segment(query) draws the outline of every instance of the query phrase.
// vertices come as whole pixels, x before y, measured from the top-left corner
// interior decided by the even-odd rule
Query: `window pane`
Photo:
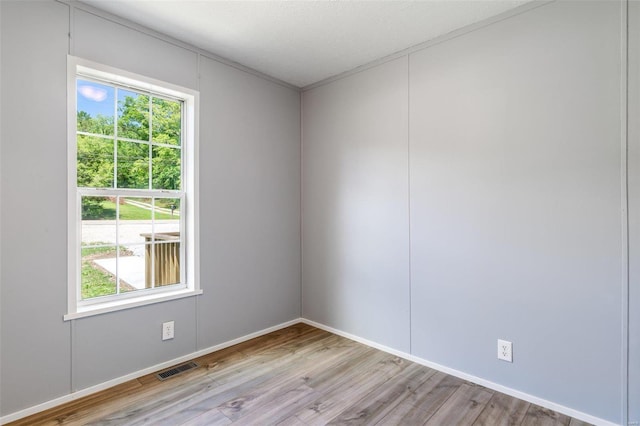
[[[181,218],[180,202],[180,198],[172,198],[156,197],[154,200],[154,220],[155,232],[180,232],[180,216]]]
[[[107,247],[83,248],[81,251],[81,291],[82,299],[86,299],[115,294],[116,292],[115,278],[116,250],[116,246],[109,246]]]
[[[118,179],[117,184],[118,188],[128,188],[147,189],[149,185],[149,145],[141,143],[118,141],[117,166],[117,171]]]
[[[81,200],[81,212],[82,216],[81,229],[81,240],[83,246],[112,245],[116,245],[116,240],[115,203],[106,197],[83,196]]]
[[[152,178],[153,189],[179,190],[181,186],[181,149],[168,147],[152,146],[153,151]]]
[[[149,141],[149,97],[135,92],[119,89],[118,92],[118,137],[133,139],[144,141]]]
[[[118,258],[118,274],[119,278],[120,292],[127,292],[149,288],[151,281],[150,275],[151,267],[146,265],[147,253],[149,245],[130,245],[122,249]]]
[[[181,113],[181,103],[176,101],[171,101],[159,98],[152,98],[152,140],[157,143],[180,145]]]
[[[186,274],[192,270],[190,254],[193,247],[184,245],[189,240],[184,232],[188,205],[185,201],[193,194],[182,190],[183,171],[189,171],[194,137],[182,126],[197,114],[187,114],[195,105],[192,93],[180,93],[174,88],[163,88],[161,84],[143,77],[123,83],[122,77],[97,65],[93,69],[84,63],[70,67],[69,79],[75,67],[76,97],[76,111],[70,111],[72,121],[76,120],[77,182],[70,182],[69,197],[77,208],[69,213],[76,224],[69,229],[69,238],[80,243],[71,248],[69,265],[76,268],[69,278],[70,301],[79,293],[80,299],[71,312],[100,309],[103,303],[119,304],[121,300],[135,301],[154,297],[178,286],[188,287],[185,283],[196,285]],[[180,210],[184,201],[185,211]],[[81,217],[73,219],[78,212]]]
[[[89,81],[77,79],[77,130],[80,131],[105,135],[113,135],[114,131],[114,88],[112,87]]]
[[[81,135],[77,135],[77,187],[106,188],[113,187],[114,165],[114,146],[112,140]]]
[[[181,204],[179,198],[154,198],[154,219],[155,263],[154,267],[155,273],[155,285],[158,286],[176,284],[180,282],[180,236]]]
[[[155,287],[180,283],[180,246],[179,235],[164,233],[166,234],[156,234],[157,241],[154,245],[155,259],[154,269]]]
[[[150,198],[119,197],[119,211],[118,232],[119,244],[124,245],[135,244],[144,244],[146,241],[151,242],[152,223],[152,199]]]

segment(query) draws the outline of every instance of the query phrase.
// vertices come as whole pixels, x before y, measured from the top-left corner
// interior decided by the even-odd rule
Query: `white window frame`
[[[199,93],[193,90],[130,72],[69,55],[67,60],[68,74],[67,87],[68,121],[67,125],[68,137],[67,151],[68,175],[68,305],[67,314],[63,316],[64,321],[202,294],[199,279],[198,208],[197,190],[198,186],[198,125]],[[97,195],[101,196],[118,195],[135,197],[140,196],[142,192],[131,189],[80,189],[77,185],[77,102],[76,81],[80,78],[88,78],[183,100],[183,110],[182,127],[183,135],[181,147],[182,159],[182,177],[180,194],[170,191],[158,195],[173,198],[182,198],[181,209],[181,266],[182,286],[164,288],[160,287],[87,300],[81,300],[80,256],[81,238],[81,195]]]

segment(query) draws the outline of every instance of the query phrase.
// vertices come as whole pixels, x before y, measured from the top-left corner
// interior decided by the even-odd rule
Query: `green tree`
[[[181,181],[181,149],[177,148],[157,146],[153,148],[153,160],[152,183],[154,189],[159,189],[176,190],[180,189]]]
[[[91,115],[85,111],[77,111],[77,130],[84,132],[102,135],[113,135],[114,126],[113,116],[106,116],[99,114],[95,117],[91,117]]]
[[[117,149],[115,160],[117,166],[116,187],[145,189],[149,187],[149,173],[152,173],[152,189],[179,189],[181,184],[181,116],[182,106],[180,102],[155,97],[151,99],[152,117],[152,130],[151,141],[149,135],[149,96],[122,90],[123,96],[118,100],[117,113],[118,138],[125,138],[135,140],[140,142],[118,140],[115,148],[113,139],[86,135],[77,135],[77,181],[79,187],[114,187],[114,153]],[[98,135],[112,136],[114,132],[114,118],[100,115],[93,117],[86,111],[77,111],[77,131]],[[83,201],[83,209],[95,213],[97,208],[96,201]],[[172,146],[152,146],[150,159],[150,142]]]
[[[77,184],[81,187],[111,187],[113,182],[113,172],[114,168],[113,155],[113,140],[83,135],[77,135]]]
[[[159,143],[175,145],[180,145],[181,115],[181,106],[180,102],[167,100],[160,98],[152,98],[152,113],[153,117],[152,124],[152,137],[154,142]]]
[[[117,182],[119,188],[132,188],[145,189],[149,187],[149,145],[141,143],[124,141],[118,141],[118,152],[117,157],[118,161]]]
[[[149,141],[149,97],[145,95],[137,94],[134,96],[128,95],[118,101],[118,136],[131,139],[143,141]]]

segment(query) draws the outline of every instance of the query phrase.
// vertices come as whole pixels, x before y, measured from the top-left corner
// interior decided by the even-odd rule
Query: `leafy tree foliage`
[[[153,189],[167,189],[176,190],[180,188],[180,168],[180,158],[181,150],[175,148],[155,146],[157,147],[153,147],[153,163],[152,165]]]
[[[171,101],[159,98],[153,98],[152,102],[153,120],[153,141],[159,143],[175,145],[180,145],[181,114],[180,103],[175,101]]]
[[[134,142],[118,141],[117,166],[117,183],[119,188],[129,188],[146,189],[149,185],[149,145]]]
[[[77,128],[79,132],[85,132],[92,135],[78,134],[77,139],[77,182],[79,187],[110,188],[114,186],[114,169],[117,164],[116,187],[144,189],[149,188],[149,173],[151,173],[151,189],[165,189],[174,190],[180,188],[181,166],[181,106],[180,102],[153,97],[149,103],[149,96],[126,91],[122,91],[125,95],[118,101],[117,118],[118,139],[114,142],[114,117],[99,114],[93,117],[86,111],[77,111]],[[84,197],[82,204],[83,218],[99,218],[102,199],[97,197]],[[149,130],[150,116],[152,125],[150,139]],[[167,146],[159,146],[154,144],[163,144]]]
[[[114,126],[112,116],[104,116],[99,114],[95,117],[91,117],[91,115],[85,111],[77,111],[77,130],[84,132],[102,135],[113,135]]]
[[[120,137],[144,141],[149,141],[149,97],[145,95],[139,95],[137,94],[133,96],[128,95],[118,102],[118,136]]]
[[[77,170],[78,186],[85,187],[111,187],[113,183],[114,162],[113,159],[113,140],[94,137],[83,135],[78,135],[77,140]]]

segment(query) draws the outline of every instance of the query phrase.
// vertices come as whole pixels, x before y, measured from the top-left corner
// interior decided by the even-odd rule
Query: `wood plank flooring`
[[[172,426],[229,425],[270,425],[289,426],[312,425],[556,425],[582,426],[586,423],[445,374],[304,324],[298,324],[195,359],[201,367],[162,382],[152,374],[9,424],[11,425],[162,425]]]

